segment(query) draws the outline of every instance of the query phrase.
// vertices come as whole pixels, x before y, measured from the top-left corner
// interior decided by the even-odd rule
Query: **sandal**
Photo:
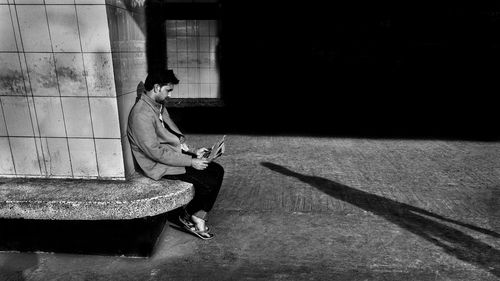
[[[181,223],[186,226],[191,227],[195,227],[195,224],[189,220],[189,219],[185,217],[179,216],[179,218],[178,218]],[[208,232],[210,230],[208,226],[206,224],[205,229],[205,231]],[[205,222],[207,222],[206,219]]]
[[[206,227],[205,231],[198,230],[195,225],[191,222],[188,221],[181,217],[179,217],[179,221],[183,224],[185,230],[189,231],[190,232],[195,235],[204,240],[208,240],[213,238],[214,236],[214,234],[208,232],[208,227]]]

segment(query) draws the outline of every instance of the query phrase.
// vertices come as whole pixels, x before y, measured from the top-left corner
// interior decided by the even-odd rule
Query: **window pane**
[[[180,80],[180,84],[176,88],[175,94],[172,98],[219,98],[219,76],[215,61],[216,55],[216,46],[218,43],[218,24],[216,20],[167,20],[166,24],[167,44],[167,63],[169,69],[174,69],[174,72]]]

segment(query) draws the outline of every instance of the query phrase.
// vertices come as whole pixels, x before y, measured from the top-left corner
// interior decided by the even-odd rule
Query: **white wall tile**
[[[119,96],[118,99],[118,107],[119,117],[121,136],[126,136],[127,132],[128,121],[128,117],[131,109],[135,103],[137,97],[137,93],[132,93],[128,94]]]
[[[47,170],[47,176],[59,176],[72,177],[72,173],[70,160],[69,155],[68,140],[64,138],[42,138],[41,140],[43,147],[43,156],[45,163],[45,167]]]
[[[63,114],[62,112],[61,101],[59,97],[34,97],[34,102],[35,102],[38,125],[40,130],[41,137],[66,137]]]
[[[37,155],[39,164],[41,169],[40,169],[43,176],[45,176],[47,175],[47,171],[45,166],[44,155],[43,156],[44,151],[43,144],[41,138],[35,137],[37,138],[34,138],[35,143],[35,147],[38,152]]]
[[[209,98],[211,97],[210,90],[210,84],[200,84],[200,98]]]
[[[59,92],[58,88],[57,77],[55,71],[55,65],[54,58],[52,53],[25,53],[28,69],[29,77],[32,89],[33,95],[38,96],[59,96]]]
[[[88,98],[72,97],[63,97],[62,100],[67,133],[69,137],[93,137],[92,130],[90,112],[89,103]]]
[[[187,34],[187,24],[186,20],[177,20],[176,23],[176,28],[177,36],[186,36]]]
[[[211,65],[211,54],[208,52],[202,52],[198,54],[199,63],[199,67],[202,68],[209,68]]]
[[[46,14],[44,5],[17,5],[16,7],[21,33],[22,42],[24,47],[24,51],[37,52],[52,52]]]
[[[210,98],[220,98],[219,85],[214,83],[215,84],[210,84]]]
[[[167,58],[168,68],[177,68],[178,66],[178,61],[177,52],[171,52],[167,51]]]
[[[8,136],[7,132],[7,128],[6,128],[4,116],[3,107],[0,101],[0,136]]]
[[[43,0],[14,0],[14,3],[17,4],[43,4]]]
[[[19,57],[21,69],[22,74],[24,83],[23,85],[24,87],[24,93],[28,94],[26,95],[31,95],[32,91],[31,83],[29,77],[28,69],[27,64],[25,53],[23,52],[24,53],[19,53]]]
[[[10,141],[17,175],[41,175],[40,165],[38,159],[38,153],[35,146],[35,142],[34,138],[28,138],[10,137],[9,139]]]
[[[145,17],[145,13],[135,12],[130,9],[123,9],[108,5],[106,6],[107,12],[112,52],[116,52],[145,51],[145,28],[146,22]]]
[[[176,97],[181,98],[187,98],[187,93],[188,89],[187,88],[187,84],[181,83],[183,84],[179,84],[176,88],[178,90],[177,95]]]
[[[211,72],[214,70],[207,68],[201,68],[200,71],[200,83],[210,83],[211,81]]]
[[[198,31],[200,36],[208,36],[210,33],[210,24],[208,20],[200,20],[199,19],[198,24],[199,31]]]
[[[70,149],[71,165],[72,163],[73,175],[76,177],[94,177],[98,176],[96,157],[94,143],[94,139],[73,139],[68,139]]]
[[[28,96],[27,103],[28,103],[29,115],[30,116],[31,116],[30,120],[32,125],[34,136],[40,137],[40,131],[38,125],[38,121],[36,117],[37,116],[36,111],[36,106],[35,106],[33,97]]]
[[[198,29],[197,25],[197,21],[195,20],[187,20],[187,36],[195,36],[197,33],[197,29]]]
[[[78,4],[105,4],[105,0],[75,0],[75,3]]]
[[[121,138],[122,143],[123,155],[123,159],[125,168],[125,172],[126,176],[127,177],[131,176],[135,171],[134,163],[131,149],[129,141],[127,136],[125,136]]]
[[[10,136],[33,136],[33,130],[30,117],[30,113],[28,107],[28,103],[25,97],[3,96],[5,97],[0,97],[2,103],[6,124],[8,132]]]
[[[177,71],[175,74],[176,76],[180,81],[179,87],[182,84],[186,84],[188,79],[188,69],[184,67],[179,67],[178,66]]]
[[[92,123],[93,123],[94,135],[95,138],[120,138],[120,131],[117,106],[117,100],[114,98],[90,98],[91,113]]]
[[[200,85],[198,84],[189,84],[188,89],[189,94],[191,98],[199,98],[200,96]]]
[[[81,51],[76,14],[75,5],[46,5],[52,44],[54,52],[79,52]]]
[[[119,26],[123,24],[123,20],[127,11],[124,9],[118,8],[114,6],[110,5],[106,5],[106,11],[108,19],[108,26],[109,30],[108,30],[110,37],[110,43],[111,51],[113,52],[128,51],[121,48],[123,39],[120,38],[119,31]]]
[[[107,5],[116,6],[124,8],[126,8],[126,7],[122,0],[105,0],[105,2]]]
[[[130,1],[127,0],[105,0],[105,3],[108,5],[110,5],[127,9],[127,7],[126,3]],[[137,9],[144,8],[144,6],[139,7],[139,6],[134,7]],[[78,1],[82,1],[84,0],[80,0]]]
[[[82,53],[54,53],[55,58],[56,70],[61,96],[87,96],[87,89],[85,80]]]
[[[187,48],[188,52],[198,52],[198,38],[194,36],[188,36],[187,39]]]
[[[172,92],[171,97],[172,98],[178,98],[180,97],[179,92],[179,87],[177,86],[175,87],[174,88]],[[175,68],[174,71],[175,73]]]
[[[99,174],[102,177],[125,177],[123,158],[122,151],[121,139],[95,139],[97,155]]]
[[[0,175],[14,175],[15,171],[12,157],[11,152],[9,141],[7,137],[0,137]]]
[[[116,96],[116,93],[111,53],[84,53],[84,63],[87,75],[87,79],[88,91],[90,96]]]
[[[188,80],[184,82],[187,83],[199,83],[200,77],[200,72],[198,68],[188,68]]]
[[[210,50],[210,41],[208,36],[200,36],[199,39],[199,51],[202,52],[209,52]]]
[[[208,20],[210,27],[210,36],[217,36],[218,32],[218,24],[216,20]]]
[[[10,5],[0,5],[0,32],[1,36],[0,45],[0,51],[12,51],[16,52],[17,50],[14,31],[10,13]]]
[[[83,52],[110,52],[111,50],[106,10],[105,5],[76,5],[77,11],[78,21]]]
[[[21,70],[20,62],[20,58],[18,53],[0,53],[0,95],[25,95],[25,80]]]
[[[187,43],[187,37],[177,37],[177,52],[187,52],[188,48]]]
[[[113,53],[113,64],[114,76],[116,83],[116,91],[117,95],[127,94],[132,92],[136,92],[138,86],[140,82],[144,80],[147,75],[147,66],[146,57],[145,53],[131,53],[128,52],[124,53]]]
[[[45,4],[74,4],[75,2],[75,0],[45,0]]]
[[[199,63],[198,58],[198,53],[188,53],[188,66],[191,67],[198,67]]]
[[[215,55],[218,43],[218,37],[210,37],[210,52]]]
[[[19,21],[17,14],[17,11],[16,6],[12,5],[10,7],[10,15],[12,19],[13,26],[15,37],[15,39],[17,43],[17,47],[19,51],[23,51],[22,40],[21,41],[20,29],[19,24],[17,24]],[[14,0],[6,0],[8,1],[13,4]]]

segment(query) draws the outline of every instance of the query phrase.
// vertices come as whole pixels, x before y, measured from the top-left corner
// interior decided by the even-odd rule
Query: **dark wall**
[[[327,5],[321,1],[305,1],[301,3],[270,4],[266,2],[227,1],[222,3],[222,36],[219,56],[222,74],[223,96],[226,107],[215,109],[174,109],[187,130],[196,132],[200,121],[194,117],[203,114],[205,123],[219,118],[224,124],[220,131],[236,131],[252,133],[274,133],[379,136],[407,136],[469,138],[494,138],[498,135],[494,119],[495,105],[492,99],[498,90],[500,11],[499,6],[468,6],[456,4],[417,3],[413,5],[375,4],[347,1],[350,5],[332,4]]]

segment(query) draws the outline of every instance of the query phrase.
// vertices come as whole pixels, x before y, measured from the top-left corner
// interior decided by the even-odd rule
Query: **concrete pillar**
[[[146,63],[144,47],[144,35],[137,23],[143,19],[140,9],[129,11],[119,0],[0,0],[0,176],[7,177],[89,178],[108,179],[123,179],[134,170],[126,135],[126,119],[136,97],[137,83],[145,78],[146,72]]]

